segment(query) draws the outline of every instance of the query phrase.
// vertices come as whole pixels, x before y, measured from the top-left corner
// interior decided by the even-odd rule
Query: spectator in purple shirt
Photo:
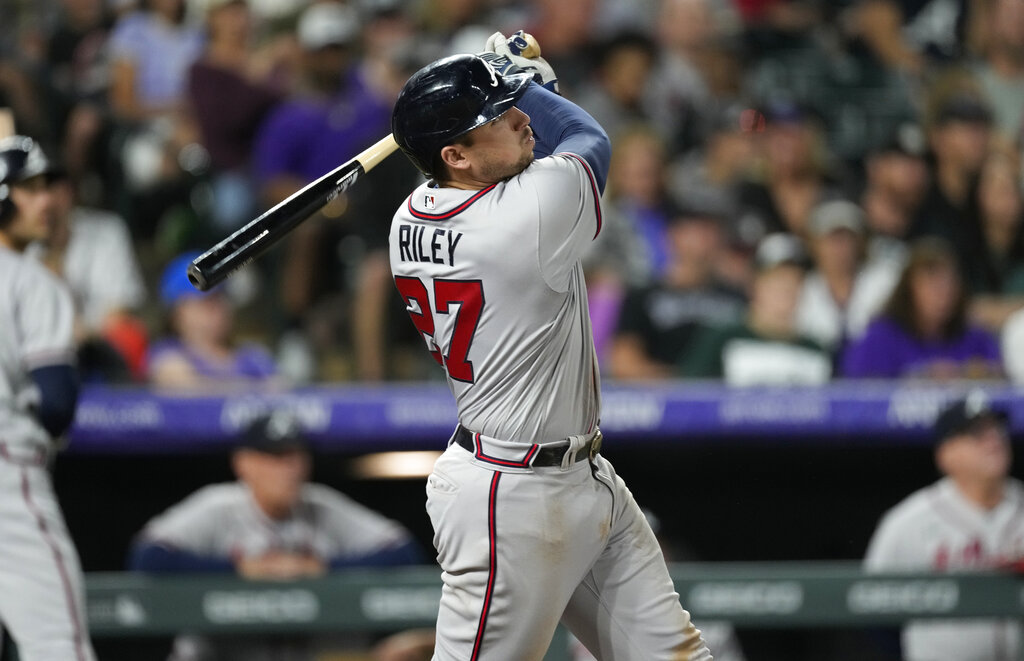
[[[161,282],[161,298],[168,318],[169,336],[153,344],[148,355],[147,369],[150,382],[157,386],[188,389],[210,386],[269,384],[277,382],[275,361],[264,348],[254,344],[237,344],[233,337],[233,310],[224,292],[217,289],[206,293],[196,290],[187,279],[186,270],[189,263],[198,256],[199,252],[188,252],[177,257],[166,267]]]
[[[988,331],[970,324],[967,319],[967,298],[955,254],[946,240],[932,237],[919,240],[912,246],[908,262],[895,289],[882,314],[869,325],[864,335],[848,347],[842,359],[842,375],[848,377],[953,379],[958,378],[1003,378],[998,340]]]

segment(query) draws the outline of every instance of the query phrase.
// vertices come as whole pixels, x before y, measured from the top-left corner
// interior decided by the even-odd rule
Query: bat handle
[[[360,155],[359,162],[365,172],[369,171],[399,147],[392,134],[389,134],[368,148]]]

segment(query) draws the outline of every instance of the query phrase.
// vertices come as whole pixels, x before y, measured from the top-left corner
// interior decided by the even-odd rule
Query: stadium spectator
[[[656,44],[642,32],[620,32],[598,44],[594,71],[589,81],[580,87],[574,97],[577,103],[598,121],[613,138],[624,132],[633,125],[650,123],[653,118],[646,94],[648,87],[660,82],[652,79],[657,53]],[[667,132],[661,140],[672,134]]]
[[[1024,504],[1024,485],[1010,476],[1012,451],[1007,428],[1007,414],[987,401],[984,393],[977,390],[943,408],[934,424],[935,462],[943,478],[909,495],[882,516],[867,549],[864,566],[868,572],[967,572],[988,570],[1019,562],[1024,544],[1024,517],[1019,516]],[[1021,626],[1018,620],[945,620],[909,621],[902,630],[902,650],[905,661],[929,661],[933,659],[1017,659],[1021,643]]]
[[[868,259],[864,213],[857,205],[846,200],[830,200],[817,205],[812,211],[808,227],[809,245],[814,265],[804,282],[797,310],[797,324],[801,333],[810,337],[835,355],[840,353],[847,342],[860,336],[876,313],[881,309],[897,281],[902,263],[891,259]]]
[[[215,289],[209,292],[201,292],[194,288],[187,278],[187,268],[200,252],[187,252],[173,259],[165,269],[160,284],[160,292],[169,334],[154,342],[149,351],[147,365],[148,379],[155,386],[179,389],[215,388],[228,386],[245,387],[279,384],[273,357],[261,346],[254,344],[239,344],[235,342],[233,329],[234,315],[231,303],[222,289]]]
[[[906,239],[928,188],[929,174],[924,133],[916,123],[901,123],[884,143],[869,151],[864,160],[865,184],[860,200],[870,237],[868,247],[869,257],[904,260],[906,250]]]
[[[971,319],[997,333],[1009,315],[1024,305],[1024,200],[1019,162],[1016,158],[1001,151],[993,151],[986,160],[969,195],[967,207],[967,222],[974,234],[976,243],[961,250],[961,261],[966,265],[965,283],[971,294],[970,315]]]
[[[926,70],[954,60],[962,55],[967,17],[967,0],[857,0],[847,20],[860,43],[883,65],[894,71],[915,76],[925,74]]]
[[[832,372],[832,355],[808,337],[799,335],[796,325],[796,308],[804,278],[807,259],[800,240],[791,235],[773,234],[764,238],[758,247],[755,259],[756,271],[751,289],[749,309],[743,323],[728,327],[704,329],[694,341],[692,350],[682,356],[679,373],[682,377],[724,379],[725,383],[736,386],[767,385],[821,385],[828,382]]]
[[[627,270],[624,275],[627,282],[641,284],[649,282],[663,273],[669,260],[670,249],[666,233],[672,206],[665,187],[665,147],[660,137],[649,125],[639,124],[613,136],[614,148],[604,200],[606,212],[617,222],[621,223],[634,238],[628,257],[624,265]]]
[[[245,0],[207,0],[205,14],[208,40],[203,54],[189,69],[188,96],[202,142],[210,157],[210,180],[213,195],[212,216],[219,237],[236,229],[253,217],[258,205],[250,168],[251,144],[263,119],[284,97],[284,61],[272,51],[256,50],[252,32],[252,15]]]
[[[1016,146],[1020,148],[1019,142],[1024,133],[1024,4],[1016,0],[988,0],[976,4],[979,10],[980,33],[977,44],[981,57],[973,63],[972,69],[985,99],[993,112],[993,129],[999,142],[1008,147]]]
[[[122,382],[143,379],[148,332],[139,314],[146,298],[146,287],[126,224],[122,218],[111,212],[77,205],[74,185],[66,173],[54,177],[51,185],[54,203],[50,234],[45,242],[31,245],[26,253],[39,259],[66,282],[72,294],[76,313],[75,328],[80,373],[83,381]]]
[[[109,45],[112,59],[113,73],[110,102],[112,109],[122,121],[144,121],[157,117],[177,114],[184,110],[188,67],[200,56],[203,45],[203,35],[199,29],[187,22],[184,0],[148,0],[145,9],[122,15],[115,24]]]
[[[837,193],[829,172],[828,155],[820,123],[808,108],[796,103],[781,100],[769,103],[764,109],[765,127],[760,136],[759,178],[750,180],[741,185],[740,198],[743,213],[755,216],[768,233],[783,232],[806,236],[809,213],[816,204]]]
[[[841,374],[846,377],[948,379],[969,378],[978,379],[1002,377],[1001,358],[997,340],[990,332],[970,323],[967,316],[967,298],[954,251],[943,239],[925,237],[912,245],[907,264],[881,315],[870,324],[863,336],[849,345],[843,357]]]
[[[721,284],[716,276],[717,259],[721,255],[725,239],[721,218],[699,210],[684,210],[674,214],[667,231],[667,240],[670,253],[667,266],[660,278],[648,286],[631,288],[626,294],[617,329],[609,350],[611,376],[622,379],[665,379],[674,376],[678,362],[684,360],[693,347],[693,341],[703,326],[718,327],[734,325],[742,319],[746,303],[744,295]]]
[[[525,31],[535,36],[543,49],[543,56],[558,74],[560,92],[573,100],[580,87],[588,81],[594,71],[594,49],[598,41],[596,30],[600,16],[598,0],[533,0],[529,23]]]
[[[328,486],[308,481],[312,463],[309,444],[295,417],[281,409],[256,419],[244,429],[230,459],[237,481],[204,487],[148,522],[132,543],[128,563],[131,570],[163,573],[231,572],[253,580],[281,580],[321,576],[330,571],[354,567],[410,565],[423,561],[423,552],[406,529]],[[184,636],[175,641],[174,661],[226,661],[280,658],[314,660],[317,647],[331,645],[326,641],[286,639],[282,642],[257,638],[225,640]]]
[[[750,245],[755,245],[769,231],[758,215],[748,214],[741,219],[739,199],[739,185],[752,175],[751,168],[756,156],[755,133],[764,127],[757,124],[764,119],[756,110],[737,104],[731,104],[719,109],[709,123],[709,131],[703,146],[683,153],[668,164],[666,171],[667,191],[672,200],[679,205],[716,208],[737,219],[737,231]]]
[[[650,112],[655,123],[668,140],[670,149],[674,152],[684,151],[702,142],[707,126],[714,123],[713,111],[732,99],[721,99],[715,95],[725,91],[713,87],[718,81],[716,70],[724,41],[729,35],[728,21],[722,14],[727,13],[711,0],[660,0],[653,33],[658,47],[654,73],[646,91]]]
[[[126,209],[125,216],[136,239],[148,240],[165,227],[192,222],[188,195],[192,182],[183,167],[199,169],[203,164],[182,159],[182,149],[197,141],[197,132],[186,107],[188,68],[201,54],[204,38],[201,30],[187,21],[184,0],[147,0],[144,9],[122,14],[115,24],[108,44],[112,70],[109,102],[117,127],[111,148],[116,152],[118,191],[114,192]],[[186,210],[190,215],[178,215]]]
[[[48,85],[51,91],[49,99],[57,136],[61,138],[63,149],[63,160],[73,181],[88,183],[89,204],[101,203],[109,164],[103,154],[111,130],[108,97],[111,78],[110,63],[107,54],[107,44],[115,18],[104,0],[62,0],[58,23],[49,33],[46,48],[46,58]]]
[[[956,246],[973,246],[972,232],[967,222],[966,211],[971,183],[977,176],[989,151],[992,119],[991,111],[979,98],[961,89],[950,91],[939,89],[934,92],[934,118],[926,122],[929,144],[934,161],[930,187],[911,232],[911,236],[933,235],[943,237]],[[960,87],[955,81],[946,84]]]

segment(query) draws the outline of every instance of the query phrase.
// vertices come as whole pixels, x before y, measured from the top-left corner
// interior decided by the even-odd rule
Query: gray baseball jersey
[[[437,462],[427,482],[427,506],[444,581],[437,624],[435,661],[503,659],[541,660],[560,620],[601,658],[708,661],[711,654],[679,603],[655,537],[636,502],[608,460],[598,455],[552,467],[530,463],[544,445],[580,441],[597,430],[600,408],[599,382],[581,256],[601,228],[600,190],[586,161],[574,154],[561,154],[537,160],[516,176],[475,191],[421,184],[395,215],[390,234],[390,260],[397,287],[435,359],[444,366],[463,427],[472,432],[474,452],[453,442]]]
[[[595,358],[585,283],[580,257],[600,230],[601,210],[597,186],[583,160],[573,155],[560,155],[534,161],[522,174],[478,191],[420,185],[395,215],[390,236],[390,258],[396,285],[435,359],[445,367],[463,426],[508,441],[552,441],[594,430],[598,421],[600,404],[598,371]]]
[[[72,363],[74,359],[73,330],[74,317],[71,297],[64,285],[39,262],[0,247],[0,319],[5,320],[0,325],[0,441],[15,448],[19,454],[48,450],[53,440],[31,412],[40,402],[40,395],[29,374],[32,369],[49,365]]]
[[[255,504],[246,486],[238,481],[204,487],[149,522],[142,533],[143,539],[200,555],[228,558],[243,556],[258,556],[271,551],[307,553],[328,561],[335,558],[361,556],[408,541],[409,533],[398,524],[324,485],[308,484],[303,487],[300,502],[289,519],[271,520]]]
[[[866,555],[865,566],[868,571],[970,570],[990,568],[1024,558],[1024,489],[1018,480],[1009,480],[1003,501],[991,511],[984,511],[967,501],[948,477],[912,494],[885,514],[872,538]],[[959,661],[1012,661],[1017,659],[1021,633],[1019,622],[983,620],[930,620],[910,623],[903,630],[904,657],[909,661],[936,661],[942,659],[955,659]]]
[[[31,369],[73,361],[72,299],[61,283],[39,263],[0,246],[0,623],[13,634],[23,661],[91,661],[95,658],[88,639],[85,617],[83,583],[77,554],[69,536],[46,466],[53,442],[31,411],[40,403],[40,393],[30,377]]]

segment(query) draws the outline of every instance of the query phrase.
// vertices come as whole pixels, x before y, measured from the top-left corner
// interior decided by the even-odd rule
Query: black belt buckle
[[[593,461],[601,450],[603,436],[600,430],[598,430],[595,435],[590,445],[589,456],[590,461]]]

